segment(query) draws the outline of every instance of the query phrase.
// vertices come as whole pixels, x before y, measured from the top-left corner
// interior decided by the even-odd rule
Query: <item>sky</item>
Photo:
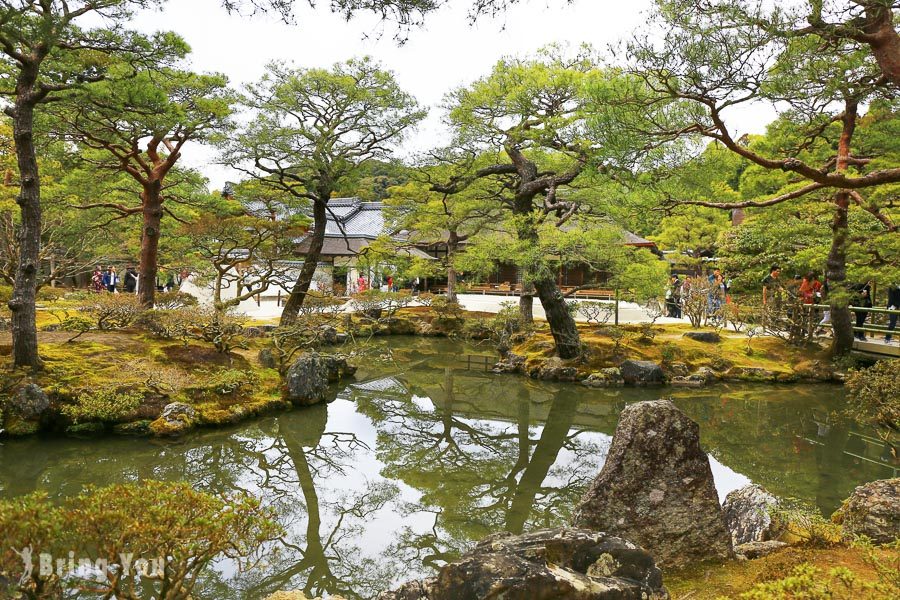
[[[480,18],[473,26],[467,18],[469,0],[456,0],[426,18],[425,26],[408,31],[404,45],[395,40],[396,27],[382,23],[373,15],[361,15],[348,22],[327,10],[328,0],[317,2],[324,7],[308,8],[302,0],[297,0],[296,24],[284,24],[278,17],[228,15],[218,0],[168,0],[160,10],[142,12],[136,16],[134,26],[143,31],[172,30],[184,37],[192,48],[190,64],[193,70],[224,73],[236,88],[259,79],[268,61],[281,60],[303,67],[323,67],[360,55],[371,55],[395,73],[398,83],[431,111],[429,117],[403,145],[400,156],[410,156],[438,145],[446,138],[439,106],[446,92],[484,76],[500,57],[530,55],[538,48],[553,43],[566,43],[574,47],[586,42],[603,51],[646,22],[651,0],[575,0],[568,4],[563,0],[523,0],[496,19]],[[195,145],[185,148],[183,162],[202,171],[210,180],[211,189],[220,189],[225,181],[238,181],[238,173],[214,164],[215,150]],[[732,124],[738,134],[759,132],[775,115],[758,107],[733,117]]]

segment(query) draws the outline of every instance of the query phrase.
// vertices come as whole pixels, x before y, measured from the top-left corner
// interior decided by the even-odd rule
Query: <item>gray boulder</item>
[[[616,387],[624,385],[624,380],[619,369],[614,366],[609,368],[603,368],[598,371],[592,373],[585,379],[581,383],[586,386],[598,388],[603,387]]]
[[[154,435],[161,436],[177,436],[185,433],[193,428],[195,424],[196,411],[191,405],[179,402],[175,402],[166,405],[163,410],[159,418],[149,425],[150,430]]]
[[[622,376],[626,384],[639,386],[650,385],[662,385],[665,381],[665,376],[661,366],[651,361],[631,360],[626,360],[619,367]]]
[[[395,591],[382,594],[378,600],[476,600],[501,597],[507,600],[537,600],[541,599],[570,600],[661,600],[669,597],[662,583],[662,575],[649,554],[630,542],[602,533],[570,528],[557,528],[536,531],[522,535],[502,533],[485,538],[469,553],[442,568],[435,579],[409,583]]]
[[[511,352],[508,352],[500,361],[495,364],[492,370],[495,373],[516,373],[520,372],[524,369],[525,357]]]
[[[381,593],[376,600],[426,600],[430,598],[429,593],[436,581],[433,577],[429,579],[408,581],[395,590]]]
[[[722,338],[717,332],[701,331],[689,331],[684,334],[683,337],[705,343],[717,343],[721,342]]]
[[[605,464],[576,509],[573,525],[622,537],[636,543],[651,553],[662,566],[677,567],[708,559],[727,559],[733,555],[732,541],[718,499],[708,458],[699,445],[699,426],[667,399],[631,404],[622,413]]]
[[[773,540],[755,541],[742,544],[735,547],[735,554],[739,557],[752,560],[766,556],[788,546],[788,544],[784,542]]]
[[[545,361],[537,368],[531,371],[529,375],[534,378],[550,381],[556,381],[573,382],[577,380],[577,368],[568,364],[558,357],[551,357]]]
[[[726,524],[731,534],[734,546],[755,542],[761,542],[774,539],[780,534],[779,527],[773,521],[770,515],[770,510],[777,506],[777,499],[761,486],[755,484],[751,484],[730,492],[726,497],[723,508]]]
[[[845,536],[851,537],[863,535],[871,539],[875,544],[888,544],[900,538],[900,478],[873,481],[857,487],[839,510],[832,516],[832,520],[841,524]]]
[[[347,363],[346,357],[338,355],[326,355],[313,352],[305,352],[292,364],[285,375],[284,388],[284,394],[286,399],[297,405],[305,406],[325,401],[329,384],[354,374],[357,368]]]
[[[686,363],[676,361],[668,364],[666,370],[667,373],[673,376],[682,377],[687,377],[690,373],[690,369]]]
[[[10,397],[6,405],[7,410],[11,413],[23,419],[36,419],[42,415],[49,407],[50,401],[46,393],[36,383],[28,383],[19,388],[17,392]]]
[[[261,366],[265,368],[274,369],[279,365],[275,355],[275,351],[271,348],[262,348],[258,354],[258,360]]]

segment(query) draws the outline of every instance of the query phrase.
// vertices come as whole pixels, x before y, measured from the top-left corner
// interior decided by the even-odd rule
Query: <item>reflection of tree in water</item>
[[[429,513],[433,516],[431,530],[422,532],[406,526],[394,545],[397,568],[436,567],[458,555],[471,542],[493,532],[504,529],[518,533],[526,529],[565,522],[576,501],[596,471],[596,447],[579,431],[572,431],[578,405],[576,393],[554,393],[543,428],[532,426],[535,417],[530,386],[510,386],[516,397],[498,394],[496,378],[445,368],[439,377],[432,368],[422,373],[406,373],[407,394],[401,388],[387,398],[383,390],[369,395],[364,385],[356,388],[353,394],[360,410],[374,420],[378,429],[377,458],[385,465],[381,475],[404,482],[422,493],[420,502],[404,505],[402,514]],[[491,422],[477,418],[485,413],[475,399],[485,399],[487,404],[516,403],[510,424],[491,415]],[[563,450],[569,459],[553,468]]]
[[[65,441],[66,454],[39,453],[24,466],[29,477],[3,479],[4,495],[26,494],[37,488],[52,490],[55,498],[78,493],[85,484],[105,485],[118,482],[151,479],[189,481],[198,489],[214,493],[245,492],[261,497],[265,505],[274,508],[287,534],[265,550],[266,565],[244,573],[234,573],[236,566],[226,562],[204,573],[196,589],[198,598],[261,598],[278,589],[301,589],[313,598],[326,592],[352,598],[372,597],[390,578],[378,561],[363,554],[357,541],[368,517],[396,496],[396,489],[390,484],[353,481],[354,490],[328,488],[329,481],[351,472],[360,452],[370,450],[354,433],[326,431],[327,406],[321,405],[279,417],[264,419],[238,430],[200,433],[183,442],[160,444],[150,453],[144,441],[110,439],[101,444],[89,441],[77,445],[79,452],[71,452],[73,441]]]
[[[279,497],[279,519],[289,532],[273,549],[273,556],[264,576],[248,584],[243,591],[243,597],[262,597],[272,591],[282,589],[300,589],[312,598],[326,593],[342,595],[347,598],[364,598],[374,595],[389,577],[376,560],[364,554],[357,541],[369,516],[383,508],[398,492],[390,484],[353,481],[355,489],[328,489],[327,481],[345,476],[353,466],[356,452],[369,449],[352,432],[326,432],[327,407],[322,405],[302,411],[304,419],[280,419],[271,454],[275,460],[264,468],[266,497]]]
[[[762,386],[745,386],[722,386],[707,390],[685,390],[673,394],[675,402],[699,423],[702,444],[719,462],[759,483],[778,496],[803,498],[817,505],[823,513],[830,514],[858,483],[891,476],[888,466],[861,460],[853,456],[857,442],[850,426],[834,414],[844,391],[835,386],[824,386],[777,388]]]

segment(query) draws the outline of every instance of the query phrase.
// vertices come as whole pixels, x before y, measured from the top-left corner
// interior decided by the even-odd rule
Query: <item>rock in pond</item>
[[[841,524],[844,535],[850,537],[864,535],[877,544],[886,544],[900,538],[900,477],[883,480],[878,480],[856,487],[851,495],[832,517],[833,521]]]
[[[726,496],[723,508],[726,524],[731,534],[734,546],[755,542],[761,542],[777,538],[779,534],[779,528],[773,521],[769,511],[777,505],[777,499],[761,486],[754,484],[750,484],[731,492]]]
[[[604,368],[592,373],[585,379],[581,383],[586,386],[591,387],[616,387],[624,385],[624,380],[619,369],[615,367]]]
[[[628,541],[603,533],[571,528],[556,528],[536,531],[522,535],[503,533],[492,535],[479,542],[472,551],[442,568],[435,579],[408,583],[394,591],[381,594],[378,600],[479,600],[489,598],[503,598],[507,600],[629,600],[633,599],[662,600],[669,597],[662,583],[662,574],[649,554]]]
[[[6,408],[12,413],[25,420],[36,419],[42,415],[49,407],[50,401],[46,393],[36,383],[27,383],[18,389],[16,393],[11,396],[7,402]]]
[[[638,544],[652,554],[661,566],[678,567],[708,559],[727,559],[733,555],[732,541],[718,499],[708,458],[699,443],[699,426],[667,399],[635,403],[625,408],[621,415],[604,466],[576,509],[574,525],[619,536]]]
[[[639,386],[650,385],[662,385],[665,381],[665,376],[661,366],[651,361],[631,360],[626,360],[619,367],[620,372],[623,379],[626,384]]]
[[[175,436],[180,435],[192,429],[194,425],[194,420],[196,415],[195,410],[191,405],[179,402],[174,402],[165,406],[159,418],[152,422],[149,426],[150,431],[155,435],[160,436]]]
[[[345,356],[320,354],[315,352],[305,352],[292,364],[285,375],[284,388],[284,394],[286,399],[297,405],[305,406],[324,401],[327,395],[328,384],[335,382],[344,377],[351,376],[355,373],[356,367],[349,365]]]

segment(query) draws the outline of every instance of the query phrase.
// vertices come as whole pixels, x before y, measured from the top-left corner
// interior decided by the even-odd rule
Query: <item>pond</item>
[[[215,492],[250,491],[275,509],[288,534],[266,551],[266,564],[241,574],[224,562],[201,583],[197,597],[257,599],[279,589],[301,589],[312,595],[339,594],[349,598],[370,598],[394,583],[430,573],[487,534],[504,529],[515,532],[566,523],[577,500],[603,464],[619,414],[627,403],[668,395],[700,425],[704,448],[710,453],[719,497],[751,481],[761,484],[776,494],[805,500],[829,515],[859,483],[897,475],[880,444],[869,434],[848,427],[832,416],[841,406],[845,392],[839,386],[809,385],[786,387],[734,385],[697,389],[589,389],[575,384],[557,384],[486,372],[491,350],[446,340],[415,338],[382,339],[375,358],[364,361],[355,379],[336,390],[334,402],[254,420],[230,429],[202,431],[176,443],[111,437],[94,440],[39,437],[0,444],[0,496],[10,497],[42,489],[54,497],[78,493],[85,484],[101,485],[145,479],[184,480],[203,490]]]

